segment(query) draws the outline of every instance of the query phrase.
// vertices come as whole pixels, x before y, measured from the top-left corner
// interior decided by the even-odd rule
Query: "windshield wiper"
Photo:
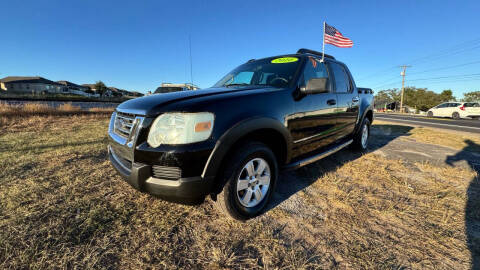
[[[233,84],[228,84],[224,85],[225,87],[234,86],[247,86],[251,84],[245,83],[231,83]]]
[[[277,88],[274,86],[263,84],[256,84],[240,83],[231,83],[233,84],[228,84],[224,85],[225,87],[234,86],[247,86],[260,87],[264,87]]]

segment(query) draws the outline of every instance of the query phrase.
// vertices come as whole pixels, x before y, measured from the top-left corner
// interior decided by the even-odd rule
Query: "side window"
[[[346,93],[350,91],[350,83],[349,78],[344,69],[342,66],[336,63],[330,63],[330,66],[332,71],[335,78],[335,84],[336,88],[335,88],[337,93]]]
[[[448,107],[448,103],[445,103],[440,105],[436,108],[444,108]]]
[[[479,103],[466,103],[465,102],[464,107],[480,107]]]
[[[305,86],[310,79],[315,78],[328,78],[328,73],[326,69],[325,64],[320,62],[320,61],[312,57],[309,57],[305,66],[303,74],[303,85]]]

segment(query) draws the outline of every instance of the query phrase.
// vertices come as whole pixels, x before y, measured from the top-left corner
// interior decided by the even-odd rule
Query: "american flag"
[[[325,23],[325,27],[324,40],[325,43],[333,45],[338,47],[345,48],[349,48],[353,46],[353,41],[348,38],[344,37],[337,29]]]

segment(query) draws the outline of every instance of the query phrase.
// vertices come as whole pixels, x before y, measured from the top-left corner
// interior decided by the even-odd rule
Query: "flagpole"
[[[324,20],[323,27],[324,25],[323,30],[323,40],[322,53],[322,57],[321,62],[324,62],[324,58],[325,44],[325,22]]]

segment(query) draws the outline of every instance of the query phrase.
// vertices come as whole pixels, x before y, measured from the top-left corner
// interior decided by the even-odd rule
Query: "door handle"
[[[353,98],[352,99],[353,102],[358,102],[359,100],[359,98],[357,97],[355,97]]]
[[[335,99],[331,99],[327,101],[328,106],[329,105],[333,105],[331,106],[336,105],[336,100]]]

